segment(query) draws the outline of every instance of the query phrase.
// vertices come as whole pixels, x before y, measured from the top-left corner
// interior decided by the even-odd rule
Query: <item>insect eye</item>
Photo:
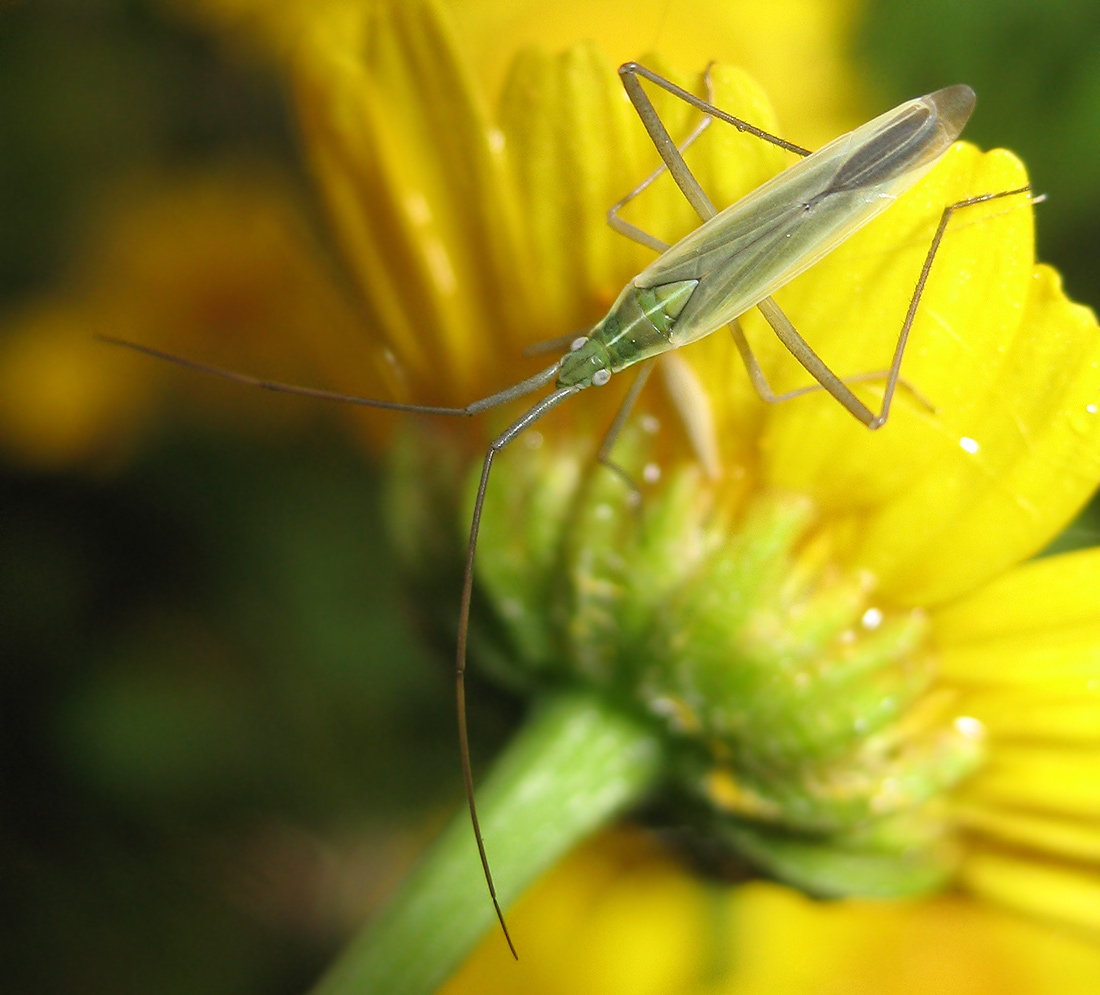
[[[595,386],[602,386],[609,382],[611,376],[611,372],[605,368],[598,370],[593,374],[591,382]]]
[[[575,352],[582,348],[588,341],[588,336],[579,336],[572,341],[569,348],[569,352]]]

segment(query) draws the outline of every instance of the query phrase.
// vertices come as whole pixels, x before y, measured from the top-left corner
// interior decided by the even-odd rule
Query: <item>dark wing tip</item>
[[[976,99],[975,91],[966,84],[957,84],[931,93],[927,97],[934,105],[945,130],[954,137],[961,132],[973,110]]]

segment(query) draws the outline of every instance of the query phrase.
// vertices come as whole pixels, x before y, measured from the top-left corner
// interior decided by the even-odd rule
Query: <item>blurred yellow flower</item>
[[[70,286],[54,299],[32,305],[9,319],[0,346],[0,448],[10,460],[30,466],[58,468],[73,464],[104,467],[123,459],[139,440],[172,418],[207,416],[213,424],[268,430],[274,419],[286,427],[317,414],[310,406],[271,404],[271,398],[199,377],[185,384],[166,366],[94,341],[94,333],[125,338],[180,354],[203,355],[232,366],[260,369],[273,377],[330,380],[356,364],[363,373],[354,384],[368,383],[375,349],[363,339],[361,319],[340,288],[312,236],[292,188],[270,170],[254,163],[225,164],[217,169],[125,191],[105,206],[94,244],[84,246]]]

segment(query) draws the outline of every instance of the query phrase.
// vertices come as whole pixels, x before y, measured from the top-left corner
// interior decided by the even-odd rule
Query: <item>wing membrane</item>
[[[938,112],[937,98],[967,88],[951,88],[903,104],[840,138],[773,178],[681,240],[635,278],[634,285],[643,289],[690,279],[700,283],[677,320],[671,342],[676,347],[702,337],[746,311],[812,265],[891,204],[938,160],[954,139],[964,122]]]

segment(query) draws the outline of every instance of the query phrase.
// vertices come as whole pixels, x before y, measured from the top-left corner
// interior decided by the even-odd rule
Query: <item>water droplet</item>
[[[594,514],[597,520],[606,522],[611,520],[614,516],[614,510],[610,504],[604,503],[600,503],[594,510]]]
[[[1099,409],[1097,404],[1093,403],[1089,403],[1086,407],[1086,412],[1090,414],[1096,414]]]
[[[973,439],[965,436],[960,438],[959,443],[960,447],[966,452],[970,454],[975,454],[979,451],[980,447],[979,443]]]
[[[868,630],[875,630],[880,626],[883,620],[883,613],[880,609],[872,607],[867,609],[862,616],[861,621],[864,628]]]
[[[659,431],[660,425],[659,420],[654,416],[650,414],[645,414],[640,420],[641,429],[648,434],[653,435]]]
[[[985,727],[981,721],[971,716],[960,716],[955,719],[954,725],[957,731],[965,738],[971,740],[977,740],[983,738],[985,734]]]
[[[654,463],[647,463],[644,468],[642,474],[644,481],[651,484],[657,482],[660,478],[661,474],[661,470],[658,464]]]
[[[544,438],[541,432],[534,430],[529,430],[523,435],[524,443],[529,450],[537,450],[541,448],[544,442]]]

